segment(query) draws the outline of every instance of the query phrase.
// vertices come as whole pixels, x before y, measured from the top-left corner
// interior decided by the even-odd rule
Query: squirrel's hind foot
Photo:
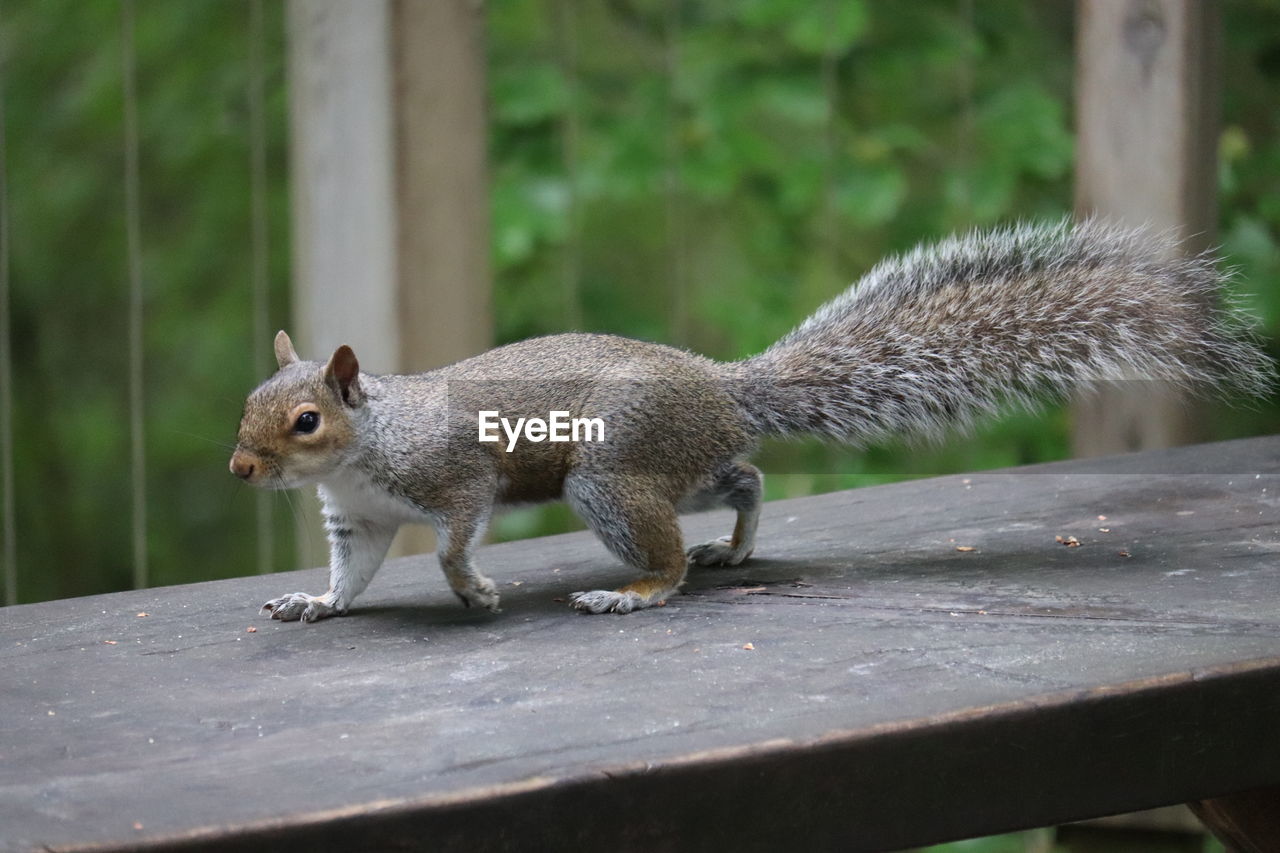
[[[343,615],[346,610],[337,608],[327,602],[323,596],[314,596],[299,592],[270,600],[262,606],[260,612],[265,614],[269,613],[273,619],[284,621],[295,621],[312,622],[335,615]]]
[[[599,614],[609,612],[623,614],[657,605],[664,605],[667,597],[677,593],[679,584],[683,582],[683,564],[679,564],[680,578],[673,583],[670,577],[654,576],[638,580],[616,591],[598,590],[572,593],[570,597],[571,606],[583,613]]]
[[[751,554],[753,549],[749,547],[736,546],[732,544],[731,537],[720,537],[722,538],[688,548],[686,553],[690,564],[705,567],[710,566],[721,567],[741,565]]]
[[[623,614],[647,607],[650,603],[635,592],[625,591],[595,590],[571,593],[570,605],[581,613],[600,614],[609,612]]]

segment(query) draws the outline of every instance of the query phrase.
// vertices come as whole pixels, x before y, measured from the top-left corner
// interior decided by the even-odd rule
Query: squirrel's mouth
[[[269,490],[285,490],[295,488],[303,484],[301,483],[289,482],[279,475],[271,475],[261,477],[249,483],[258,488]]]

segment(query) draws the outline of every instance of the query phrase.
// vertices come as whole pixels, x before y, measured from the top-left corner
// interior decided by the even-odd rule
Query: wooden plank
[[[1216,229],[1217,140],[1219,121],[1219,10],[1217,0],[1077,0],[1076,103],[1076,212],[1080,217],[1091,216],[1179,233],[1186,251],[1195,252],[1212,246]],[[1076,456],[1090,456],[1190,443],[1204,438],[1198,412],[1171,389],[1150,383],[1130,382],[1123,389],[1109,389],[1076,403],[1073,448]]]
[[[430,559],[393,560],[347,617],[307,626],[259,618],[255,607],[270,595],[323,587],[323,569],[13,607],[0,620],[4,688],[0,693],[0,845],[7,849],[400,849],[477,850],[603,847],[620,850],[811,849],[886,850],[1206,798],[1280,783],[1280,530],[1280,438],[920,481],[767,504],[756,559],[736,569],[699,571],[668,605],[624,617],[580,617],[561,600],[573,590],[621,583],[627,576],[592,537],[576,534],[482,548],[478,559],[504,591],[504,614],[460,609]],[[688,518],[690,542],[725,532],[726,515]]]

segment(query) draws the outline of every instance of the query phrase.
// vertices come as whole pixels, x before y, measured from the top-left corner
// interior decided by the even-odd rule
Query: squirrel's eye
[[[318,413],[313,411],[305,411],[299,415],[294,425],[294,433],[307,434],[313,433],[318,427],[320,422],[320,417]]]

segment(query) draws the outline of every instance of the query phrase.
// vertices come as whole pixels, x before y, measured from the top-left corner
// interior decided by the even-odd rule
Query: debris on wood
[[[257,630],[256,626],[249,626],[246,630],[247,633],[255,633],[258,631]]]
[[[1056,542],[1067,547],[1079,547],[1081,543],[1076,536],[1068,536],[1064,537],[1059,535],[1055,537]]]

